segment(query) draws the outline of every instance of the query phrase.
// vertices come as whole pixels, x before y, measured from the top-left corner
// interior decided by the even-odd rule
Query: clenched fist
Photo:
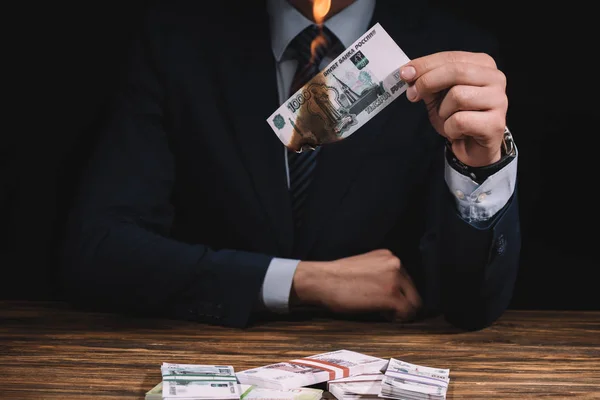
[[[349,257],[329,262],[302,262],[298,265],[293,282],[292,302],[304,305],[321,306],[334,312],[345,313],[378,312],[392,313],[396,319],[407,320],[414,316],[417,311],[421,306],[421,299],[413,282],[397,257],[388,250],[376,250],[361,255]]]

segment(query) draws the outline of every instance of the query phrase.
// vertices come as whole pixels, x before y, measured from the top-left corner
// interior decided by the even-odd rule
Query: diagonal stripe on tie
[[[308,27],[303,31],[290,43],[290,47],[295,51],[295,57],[298,63],[297,71],[291,84],[290,95],[294,93],[303,86],[320,71],[319,67],[321,62],[333,45],[337,43],[337,39],[333,33],[325,27],[321,28],[315,25]],[[296,228],[301,225],[303,214],[303,207],[308,195],[308,190],[313,178],[320,146],[314,150],[305,150],[300,153],[288,151],[288,162],[290,178],[290,192],[292,200],[292,207]],[[311,59],[311,44],[320,33],[325,40],[317,42],[314,58]]]

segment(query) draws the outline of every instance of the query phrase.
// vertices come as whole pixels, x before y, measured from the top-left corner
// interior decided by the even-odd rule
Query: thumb
[[[406,93],[408,100],[412,102],[416,102],[423,100],[429,111],[434,108],[437,110],[441,99],[446,95],[447,89],[441,92],[433,93],[425,88],[420,78],[423,75],[418,75],[415,67],[409,64],[402,67],[401,70],[401,77],[407,82],[408,86]]]

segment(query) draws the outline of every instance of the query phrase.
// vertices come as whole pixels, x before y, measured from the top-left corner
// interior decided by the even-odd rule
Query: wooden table
[[[131,317],[75,311],[60,303],[0,302],[0,399],[144,399],[144,393],[160,381],[160,363],[232,364],[237,371],[266,364],[338,349],[349,349],[384,358],[394,357],[413,363],[451,369],[451,380],[448,398],[492,399],[563,398],[600,399],[600,312],[555,312],[509,311],[493,326],[479,332],[459,332],[438,319],[405,325],[376,322],[363,322],[318,318],[312,320],[271,322],[244,330],[232,329],[185,322]]]

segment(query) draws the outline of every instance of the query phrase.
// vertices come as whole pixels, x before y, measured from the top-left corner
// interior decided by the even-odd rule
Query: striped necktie
[[[292,95],[320,71],[320,64],[323,59],[339,42],[335,35],[324,25],[322,29],[315,25],[311,25],[298,34],[288,46],[295,51],[294,55],[299,64],[290,89],[290,95]],[[302,224],[303,206],[306,200],[309,186],[312,181],[320,146],[313,150],[304,150],[300,153],[288,150],[288,162],[293,215],[296,229]],[[315,54],[311,57],[311,44],[320,33],[324,40],[318,40],[315,49]]]

